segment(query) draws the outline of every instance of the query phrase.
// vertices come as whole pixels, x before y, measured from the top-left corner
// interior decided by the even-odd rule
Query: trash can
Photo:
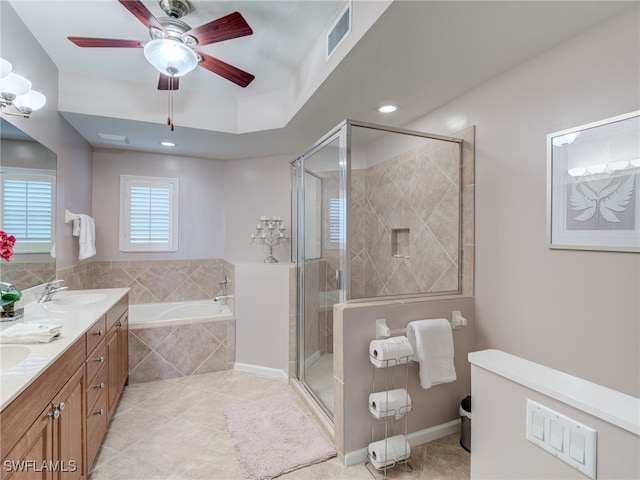
[[[471,452],[471,396],[469,395],[464,398],[461,402],[459,411],[461,418],[461,433],[460,444],[466,451]]]

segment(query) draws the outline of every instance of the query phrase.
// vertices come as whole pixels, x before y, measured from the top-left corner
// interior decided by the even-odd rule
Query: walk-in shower
[[[333,307],[335,303],[357,302],[428,295],[460,294],[462,287],[461,253],[462,249],[462,181],[462,140],[454,138],[347,120],[326,135],[292,163],[294,236],[293,255],[298,268],[297,324],[298,328],[298,379],[330,418],[333,413]]]

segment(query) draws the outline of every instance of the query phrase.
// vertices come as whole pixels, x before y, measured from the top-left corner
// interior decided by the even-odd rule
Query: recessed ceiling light
[[[377,108],[377,111],[381,113],[391,113],[395,112],[398,108],[398,106],[393,104],[384,104],[386,105],[382,105]]]
[[[161,141],[160,144],[166,147],[175,147],[176,145],[175,143],[168,141]]]

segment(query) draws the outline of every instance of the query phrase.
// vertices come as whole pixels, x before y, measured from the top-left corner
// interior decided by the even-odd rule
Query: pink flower
[[[0,258],[10,261],[13,254],[13,248],[16,242],[15,236],[9,235],[4,231],[0,231]]]

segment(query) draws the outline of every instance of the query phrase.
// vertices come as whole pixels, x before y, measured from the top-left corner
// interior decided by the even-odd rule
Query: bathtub
[[[235,357],[235,319],[229,306],[210,300],[144,304],[132,304],[129,308],[129,380],[131,384],[216,372],[233,368]]]
[[[131,329],[144,328],[150,328],[160,326],[168,326],[206,322],[216,319],[226,319],[234,317],[229,306],[212,300],[201,300],[199,301],[173,302],[167,303],[134,304],[129,306],[129,321]]]

